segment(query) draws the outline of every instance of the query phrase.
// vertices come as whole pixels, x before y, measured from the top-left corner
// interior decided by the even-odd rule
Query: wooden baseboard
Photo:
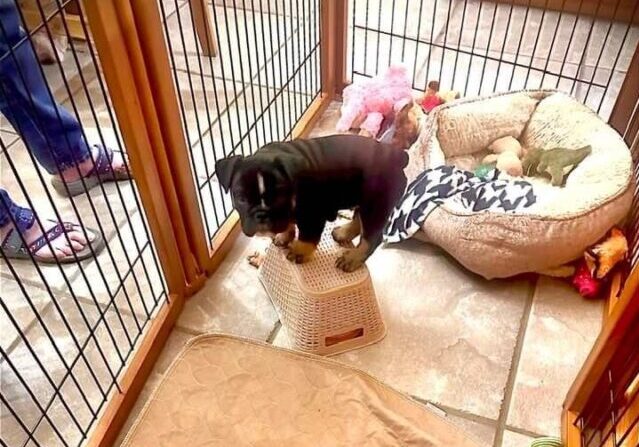
[[[115,390],[98,418],[98,422],[89,435],[87,446],[92,447],[112,447],[121,429],[126,421],[160,354],[183,307],[184,299],[178,296],[172,295],[155,317],[135,352],[120,381],[121,393]]]

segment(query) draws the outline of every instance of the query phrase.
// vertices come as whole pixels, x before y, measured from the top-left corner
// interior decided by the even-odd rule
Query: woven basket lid
[[[290,264],[291,272],[296,278],[299,286],[302,291],[316,295],[321,294],[330,293],[335,290],[354,286],[370,279],[368,269],[364,266],[353,272],[347,273],[339,269],[335,265],[336,261],[343,253],[347,248],[340,247],[332,238],[330,231],[325,231],[321,240],[313,257],[309,262],[302,264]]]

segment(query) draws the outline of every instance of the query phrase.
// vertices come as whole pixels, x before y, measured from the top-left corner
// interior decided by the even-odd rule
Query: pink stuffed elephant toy
[[[395,105],[412,99],[412,90],[411,83],[406,67],[399,65],[389,66],[386,72],[373,78],[356,82],[346,87],[343,92],[343,104],[341,108],[341,116],[336,126],[338,132],[346,132],[352,128],[358,128],[368,133],[373,137],[377,137],[381,129],[383,121],[388,118],[392,120]]]

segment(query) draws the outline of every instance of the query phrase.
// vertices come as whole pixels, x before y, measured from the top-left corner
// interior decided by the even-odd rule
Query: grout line
[[[444,404],[436,403],[411,395],[411,397],[421,403],[438,408],[439,409],[448,415],[462,418],[472,422],[481,424],[496,428],[497,424],[496,420],[483,416],[472,413],[452,407]]]
[[[506,427],[506,421],[512,400],[514,387],[523,348],[523,345],[529,321],[534,298],[536,292],[539,275],[529,280],[530,286],[527,296],[525,306],[516,340],[511,366],[508,377],[497,423],[497,429],[494,440],[493,447],[500,447],[502,444],[504,431]]]
[[[23,328],[18,328],[19,333],[6,350],[7,355],[10,355],[15,348],[22,342],[24,342],[23,338],[20,335],[21,332],[26,339],[29,333],[38,323],[38,318],[34,315],[32,320]],[[48,313],[50,309],[53,305],[53,301],[49,301],[38,313],[43,320]]]
[[[274,340],[278,334],[282,326],[280,321],[279,319],[275,322],[274,327],[266,339],[266,343],[272,344]]]
[[[542,437],[547,436],[536,432],[516,427],[506,424],[504,428],[509,431],[533,438],[538,438]]]

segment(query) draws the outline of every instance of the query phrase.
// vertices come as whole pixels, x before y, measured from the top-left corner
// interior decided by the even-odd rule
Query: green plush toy
[[[481,164],[476,167],[473,172],[476,176],[482,179],[486,179],[486,178],[491,170],[492,171],[495,167],[495,163],[484,163],[486,164]]]
[[[592,152],[592,147],[589,145],[578,149],[555,148],[547,150],[539,149],[533,149],[523,159],[522,163],[524,174],[529,176],[542,175],[550,175],[552,186],[562,186],[565,178],[572,170]]]

